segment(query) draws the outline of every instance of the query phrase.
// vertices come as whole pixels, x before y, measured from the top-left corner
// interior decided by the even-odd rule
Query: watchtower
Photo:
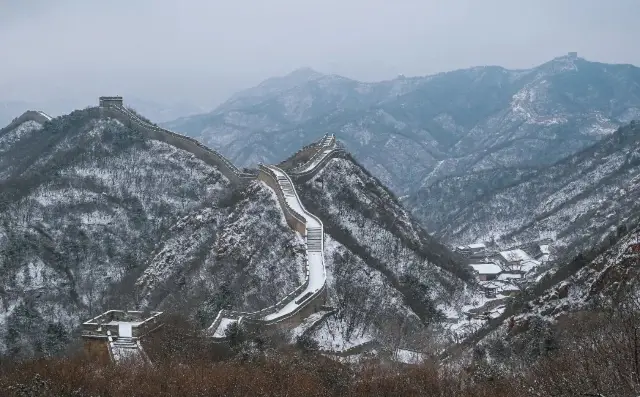
[[[568,52],[568,57],[572,59],[577,59],[578,55],[578,53],[576,52]]]
[[[162,312],[152,312],[147,314],[140,311],[110,310],[82,324],[82,337],[84,341],[84,350],[87,355],[101,362],[120,361],[124,357],[139,356],[146,362],[146,355],[142,350],[139,340],[146,335],[158,329],[163,325],[160,319]]]
[[[99,106],[102,107],[106,107],[115,106],[122,107],[123,105],[123,97],[121,96],[101,96],[99,99]]]

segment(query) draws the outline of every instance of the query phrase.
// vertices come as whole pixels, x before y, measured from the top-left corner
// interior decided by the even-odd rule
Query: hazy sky
[[[185,100],[209,106],[223,100],[237,90],[254,85],[268,77],[285,74],[299,67],[308,66],[325,73],[335,73],[362,80],[378,80],[392,78],[398,74],[421,75],[478,65],[496,64],[512,68],[526,68],[542,63],[570,51],[578,51],[580,56],[596,61],[640,64],[640,53],[638,49],[640,0],[221,0],[0,0],[0,99],[40,100],[61,97],[92,98],[100,94],[135,95],[164,102]]]

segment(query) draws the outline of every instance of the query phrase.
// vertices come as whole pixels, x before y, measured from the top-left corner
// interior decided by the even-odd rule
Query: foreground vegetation
[[[416,366],[404,366],[367,358],[357,365],[345,365],[313,351],[313,346],[273,349],[268,342],[247,339],[225,354],[218,348],[207,347],[201,338],[179,331],[174,323],[147,346],[155,364],[151,366],[103,365],[78,355],[68,358],[44,358],[21,362],[2,362],[0,370],[0,387],[3,396],[236,396],[541,396],[636,396],[640,390],[640,316],[636,302],[628,302],[608,311],[577,313],[558,321],[554,346],[533,362],[513,359],[508,366],[503,362],[490,364],[486,358],[469,364],[432,362]]]

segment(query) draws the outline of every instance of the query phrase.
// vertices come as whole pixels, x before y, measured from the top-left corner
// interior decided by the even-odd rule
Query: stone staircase
[[[321,144],[321,146],[327,147],[332,145],[334,139],[334,135],[332,134],[328,134],[322,139]]]
[[[286,177],[282,176],[277,176],[277,181],[281,188],[285,196],[295,196],[295,192],[293,187],[291,183]]]
[[[113,343],[114,347],[116,347],[120,349],[132,349],[137,350],[138,346],[136,342],[131,338],[127,337],[118,337]]]
[[[319,228],[307,228],[307,234],[306,238],[307,244],[307,250],[313,252],[321,252],[322,250],[323,231]]]

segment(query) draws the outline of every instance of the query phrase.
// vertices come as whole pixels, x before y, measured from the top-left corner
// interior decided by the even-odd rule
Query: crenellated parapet
[[[323,226],[321,220],[304,208],[291,179],[284,171],[277,167],[273,166],[260,165],[258,178],[274,190],[288,225],[293,229],[305,237],[306,258],[305,265],[305,279],[303,283],[274,305],[256,312],[242,312],[227,310],[222,310],[208,329],[209,334],[216,340],[225,340],[224,330],[232,322],[243,323],[250,327],[272,326],[283,327],[291,327],[299,324],[308,316],[321,310],[326,300],[326,272],[324,262],[324,241]]]
[[[41,111],[37,111],[29,110],[24,113],[18,117],[14,118],[9,125],[1,130],[10,130],[14,129],[18,127],[22,124],[26,122],[31,121],[36,122],[42,125],[51,120],[52,120],[52,117]]]
[[[256,175],[245,173],[241,171],[232,163],[222,155],[216,151],[211,149],[193,138],[162,128],[147,121],[125,107],[123,105],[122,97],[100,97],[100,112],[103,117],[111,117],[119,121],[150,139],[161,141],[191,153],[204,162],[217,168],[233,185],[242,186],[254,179]]]

